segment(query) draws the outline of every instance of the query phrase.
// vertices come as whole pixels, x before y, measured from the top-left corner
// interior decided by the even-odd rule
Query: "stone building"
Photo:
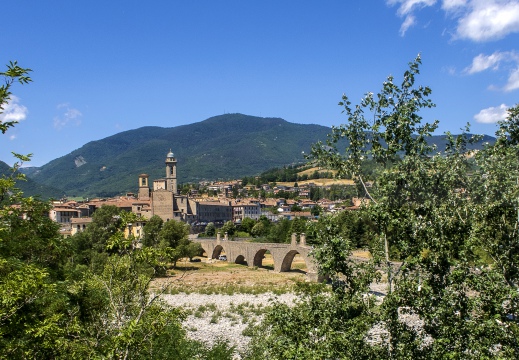
[[[232,206],[229,201],[224,202],[214,201],[205,201],[201,202],[197,202],[197,207],[198,221],[202,223],[207,223],[212,222],[216,224],[224,224],[225,222],[233,220],[233,210]]]
[[[212,222],[220,224],[233,220],[233,205],[228,201],[198,201],[192,198],[178,193],[177,176],[177,160],[171,150],[166,157],[165,163],[166,167],[166,177],[161,179],[157,179],[153,181],[153,190],[150,189],[148,174],[143,174],[139,175],[139,197],[138,202],[134,202],[134,207],[133,211],[148,218],[154,215],[159,216],[164,221],[174,220],[181,221],[191,224],[198,223],[207,223]],[[150,209],[147,209],[145,204],[151,199]]]
[[[153,192],[149,189],[148,174],[141,174],[139,177],[139,201],[146,202],[149,198],[151,201],[151,209],[150,216],[157,215],[164,221],[174,220],[181,221],[188,223],[192,223],[197,221],[197,202],[185,196],[178,194],[177,179],[177,161],[174,155],[170,150],[166,157],[165,163],[166,167],[166,177],[162,179],[153,180]],[[145,209],[144,206],[141,211]]]
[[[255,220],[259,220],[261,213],[261,206],[257,203],[253,203],[237,202],[233,206],[233,221],[236,223],[240,223],[243,219],[248,218]]]

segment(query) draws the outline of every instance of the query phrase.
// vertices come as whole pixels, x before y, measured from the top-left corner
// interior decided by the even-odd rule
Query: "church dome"
[[[174,155],[172,151],[171,152],[171,148],[170,151],[167,155],[167,158],[174,158]]]

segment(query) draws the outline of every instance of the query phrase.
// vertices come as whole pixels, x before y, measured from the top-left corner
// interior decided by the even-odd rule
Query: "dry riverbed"
[[[219,339],[227,340],[240,351],[245,349],[250,340],[247,334],[247,328],[260,322],[266,309],[277,302],[288,304],[293,304],[297,297],[293,291],[297,283],[306,281],[304,260],[299,257],[295,258],[290,272],[282,273],[274,273],[272,257],[267,253],[263,263],[264,267],[252,269],[243,265],[233,264],[223,261],[202,259],[198,262],[181,262],[177,264],[177,269],[167,278],[156,279],[152,287],[157,289],[168,286],[163,298],[168,304],[185,309],[187,317],[183,324],[190,337],[212,345]],[[386,289],[386,284],[374,284],[373,291],[381,295]]]

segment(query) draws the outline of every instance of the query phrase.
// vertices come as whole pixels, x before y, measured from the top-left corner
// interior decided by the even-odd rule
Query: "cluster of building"
[[[232,199],[227,196],[233,185],[229,183],[211,185],[222,194],[217,197],[199,197],[196,192],[186,195],[179,194],[177,183],[177,161],[171,150],[166,157],[166,178],[153,180],[152,185],[147,174],[138,175],[138,194],[131,193],[121,197],[109,199],[93,199],[82,203],[64,200],[55,202],[49,215],[51,219],[62,225],[62,232],[65,236],[74,234],[85,229],[92,220],[91,216],[96,209],[104,205],[113,205],[123,210],[135,213],[142,221],[136,224],[132,224],[132,231],[135,236],[140,236],[146,220],[155,215],[160,217],[164,221],[181,221],[192,225],[194,231],[202,229],[210,222],[218,226],[228,221],[232,221],[237,224],[247,217],[256,220],[265,215],[270,221],[277,221],[283,218],[291,219],[295,217],[312,218],[311,209],[318,205],[325,210],[332,211],[338,204],[323,199],[317,203],[307,199],[300,200],[272,199]],[[298,206],[303,211],[291,212],[294,205]]]

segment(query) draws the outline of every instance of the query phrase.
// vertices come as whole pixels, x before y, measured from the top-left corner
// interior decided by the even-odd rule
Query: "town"
[[[202,182],[208,191],[202,195],[196,190],[190,190],[188,194],[181,195],[177,181],[177,160],[170,150],[165,159],[165,178],[156,179],[151,182],[147,173],[136,176],[138,187],[137,193],[128,193],[124,196],[105,199],[98,198],[85,201],[76,201],[64,199],[52,202],[53,207],[49,214],[50,218],[61,225],[61,234],[66,238],[84,230],[92,221],[92,215],[100,206],[113,205],[121,210],[136,214],[140,220],[131,226],[130,233],[137,238],[142,238],[144,224],[154,215],[158,216],[165,222],[171,220],[180,221],[190,225],[192,234],[203,232],[208,223],[212,223],[218,228],[230,221],[238,226],[246,217],[256,221],[263,217],[274,223],[284,219],[292,220],[298,218],[309,220],[316,220],[320,214],[348,210],[357,210],[362,203],[369,200],[353,197],[347,201],[323,199],[313,201],[310,197],[311,188],[318,186],[312,182],[299,186],[271,185],[265,184],[260,186],[263,193],[269,193],[274,197],[258,198],[234,196],[248,190],[257,190],[254,185],[243,186],[242,180],[219,182]],[[297,193],[296,199],[275,196],[282,193],[287,194]]]

